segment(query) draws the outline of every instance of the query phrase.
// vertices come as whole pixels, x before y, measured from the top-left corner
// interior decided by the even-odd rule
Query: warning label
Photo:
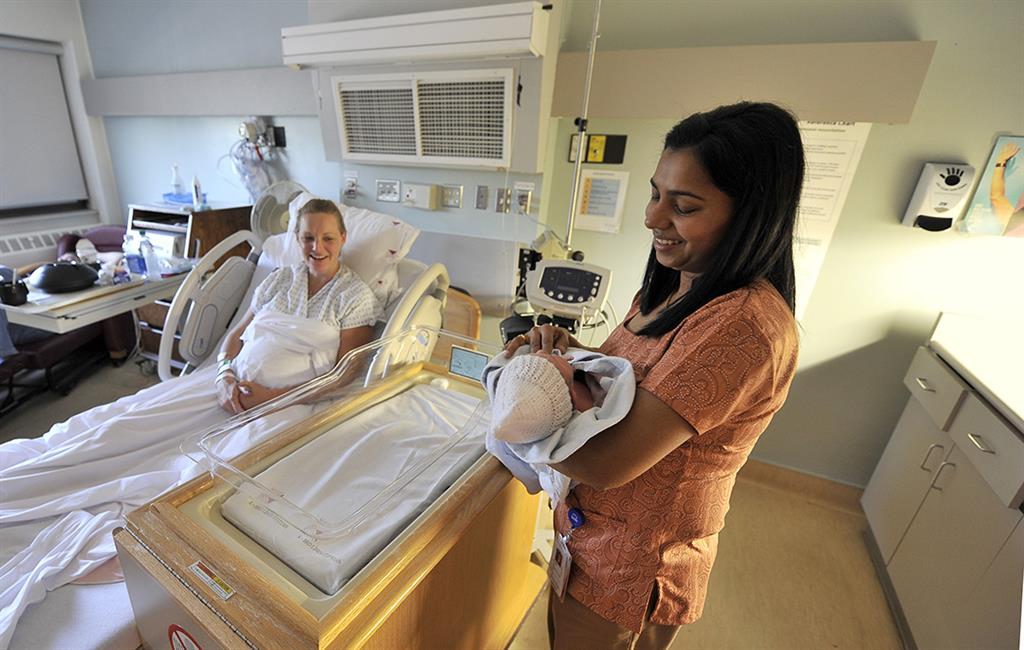
[[[176,624],[171,624],[168,628],[168,639],[171,650],[203,650],[198,643],[184,628]]]

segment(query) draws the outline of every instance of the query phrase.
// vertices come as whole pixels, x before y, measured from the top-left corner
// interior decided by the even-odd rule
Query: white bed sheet
[[[19,621],[10,643],[10,650],[134,650],[142,645],[124,581],[107,584],[85,585],[68,584],[50,592],[44,600],[28,607]]]
[[[260,483],[324,522],[340,522],[447,441],[468,421],[479,401],[473,397],[427,385],[418,385],[401,394],[360,413],[271,466],[255,477]],[[224,517],[327,594],[335,593],[476,461],[484,453],[484,427],[478,427],[427,468],[351,533],[335,538],[307,535],[280,520],[272,502],[250,484],[245,484],[221,506]],[[305,524],[314,527],[312,518]]]
[[[44,599],[47,593],[83,576],[116,554],[111,534],[125,514],[206,470],[180,453],[180,444],[188,437],[226,421],[229,414],[218,405],[213,389],[215,368],[211,368],[153,386],[112,403],[91,409],[55,426],[41,438],[14,440],[0,446],[0,650],[7,647],[20,617],[27,607]],[[228,456],[243,452],[255,442],[312,413],[317,406],[294,405],[252,423],[225,439],[221,452]]]

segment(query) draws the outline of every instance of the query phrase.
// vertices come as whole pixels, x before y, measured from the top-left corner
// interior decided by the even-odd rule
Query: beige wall
[[[939,41],[911,122],[903,125],[874,124],[803,323],[800,370],[787,403],[754,451],[757,458],[857,485],[865,485],[908,396],[900,382],[917,345],[924,342],[940,310],[986,310],[1013,300],[1024,310],[1019,278],[1024,277],[1024,241],[907,229],[898,225],[924,162],[966,162],[982,168],[998,133],[1024,134],[1024,5],[1018,2],[1016,1],[855,3],[864,9],[839,22],[830,28],[851,30],[855,40],[869,40],[870,25],[852,25],[849,21],[878,19],[878,37]],[[622,231],[615,236],[577,230],[572,244],[586,252],[588,261],[614,269],[611,300],[621,316],[639,283],[650,240],[641,222],[651,176],[669,120],[594,120],[591,132],[629,135],[625,164],[618,168],[632,172]],[[571,166],[566,159],[572,120],[562,120],[552,133],[542,212],[557,233],[563,235]],[[630,28],[638,33],[658,15],[637,13]],[[804,36],[803,42],[843,40],[824,31]],[[652,84],[669,83],[664,71],[649,71]],[[776,42],[770,29],[790,29],[768,25],[761,42]],[[890,13],[899,16],[899,29],[893,33]],[[574,11],[573,23],[590,20]],[[796,12],[797,3],[787,3],[788,10]],[[706,2],[699,11],[712,11]]]

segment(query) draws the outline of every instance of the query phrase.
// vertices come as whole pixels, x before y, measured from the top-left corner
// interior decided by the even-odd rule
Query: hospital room
[[[794,650],[828,649],[1011,650],[1024,648],[1024,351],[1024,3],[1005,0],[0,0],[0,507],[0,650],[312,648]]]

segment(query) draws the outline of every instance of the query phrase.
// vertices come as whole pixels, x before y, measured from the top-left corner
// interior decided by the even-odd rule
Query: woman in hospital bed
[[[217,365],[157,385],[110,404],[99,406],[55,425],[42,438],[13,440],[0,448],[0,650],[9,645],[16,621],[29,605],[42,600],[46,592],[82,578],[116,555],[110,534],[125,514],[205,470],[179,452],[184,439],[224,422],[228,417],[258,406],[331,369],[346,352],[371,341],[373,324],[382,317],[382,307],[365,283],[340,261],[339,255],[347,235],[339,208],[329,200],[312,199],[299,209],[295,232],[304,262],[274,271],[255,291],[250,311],[224,341]],[[227,457],[313,412],[315,405],[296,404],[266,414],[243,427],[218,450]]]

